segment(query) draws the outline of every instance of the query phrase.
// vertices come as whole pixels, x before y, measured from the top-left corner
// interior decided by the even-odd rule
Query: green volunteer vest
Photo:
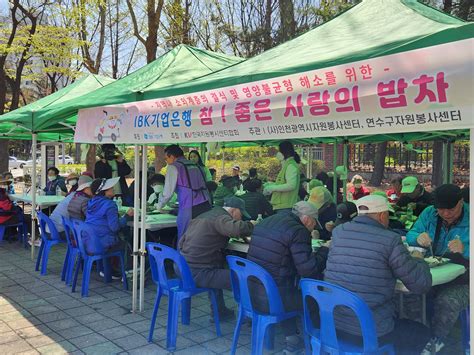
[[[299,201],[298,190],[299,190],[300,180],[299,174],[297,174],[297,187],[293,190],[285,192],[278,192],[276,191],[272,193],[271,202],[274,210],[292,208],[295,203]],[[299,171],[299,167],[293,157],[292,157],[285,160],[282,166],[282,168],[277,177],[276,182],[277,185],[284,184],[286,183],[286,171],[289,166],[292,165]]]

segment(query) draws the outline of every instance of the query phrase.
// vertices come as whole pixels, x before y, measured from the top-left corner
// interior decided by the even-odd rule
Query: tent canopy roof
[[[45,97],[0,116],[0,130],[3,132],[10,131],[13,126],[10,124],[21,125],[22,127],[17,130],[11,131],[10,134],[14,134],[14,132],[25,133],[26,129],[31,132],[33,129],[33,123],[37,118],[39,114],[42,110],[53,108],[61,105],[66,101],[83,96],[114,81],[113,79],[98,75],[89,74],[80,78],[73,83]]]
[[[468,23],[414,0],[364,0],[331,20],[296,38],[264,52],[243,62],[208,76],[170,88],[149,90],[143,95],[143,99],[170,96],[222,87],[328,67],[402,52],[474,37],[474,23]]]
[[[130,102],[141,100],[142,95],[150,90],[157,90],[207,75],[242,61],[243,59],[200,49],[186,45],[178,45],[152,62],[130,74],[104,87],[77,98],[65,102],[60,106],[45,110],[39,113],[40,121],[34,126],[38,130],[42,130],[54,128],[58,122],[64,122],[75,125],[78,109],[83,108]]]

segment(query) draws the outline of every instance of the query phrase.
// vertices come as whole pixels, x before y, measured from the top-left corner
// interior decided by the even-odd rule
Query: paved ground
[[[80,292],[71,293],[70,288],[60,281],[60,275],[65,249],[63,245],[54,248],[48,267],[48,275],[42,277],[36,272],[28,250],[22,249],[18,243],[4,243],[0,245],[0,354],[20,353],[25,354],[56,354],[63,353],[110,354],[114,353],[147,354],[165,354],[166,331],[167,297],[163,297],[157,321],[154,343],[148,344],[146,339],[150,324],[151,313],[156,289],[150,284],[146,290],[145,312],[141,314],[131,314],[131,293],[121,289],[121,284],[117,282],[106,284],[95,274],[90,286],[90,297],[80,298]],[[235,321],[221,323],[223,337],[217,338],[213,325],[209,321],[209,302],[205,296],[193,298],[190,326],[180,325],[176,353],[183,354],[223,354],[229,352]],[[241,333],[237,354],[250,354],[250,328],[244,326]],[[444,354],[459,354],[459,329],[453,333],[451,341]],[[275,353],[281,353],[284,338],[279,333],[275,343]],[[235,306],[230,293],[226,293],[227,304]]]

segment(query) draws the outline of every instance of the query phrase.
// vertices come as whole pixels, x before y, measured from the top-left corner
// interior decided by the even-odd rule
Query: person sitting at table
[[[301,295],[297,287],[297,277],[322,278],[328,250],[325,246],[320,248],[317,253],[313,253],[311,242],[311,233],[317,225],[318,211],[314,205],[304,201],[295,203],[290,213],[272,215],[256,225],[252,234],[248,252],[247,259],[261,265],[271,274],[277,285],[286,311],[298,310],[302,309]],[[293,351],[301,348],[302,342],[296,335],[296,320],[292,319],[282,323],[283,330],[286,337],[288,351]],[[268,312],[267,298],[266,294],[260,285],[252,282],[251,287],[252,299],[259,311]]]
[[[354,202],[355,201],[365,196],[370,195],[370,190],[367,189],[363,184],[363,180],[362,176],[358,175],[354,175],[354,176],[351,181],[352,186],[349,188],[348,193],[349,201],[351,198]]]
[[[167,165],[167,169],[164,188],[161,196],[155,207],[160,210],[167,204],[176,192],[179,206],[177,218],[178,241],[186,230],[187,226],[192,219],[205,212],[211,209],[210,198],[209,193],[206,187],[205,174],[202,167],[184,158],[184,151],[177,145],[170,145],[165,148],[165,158]]]
[[[249,171],[248,177],[243,183],[243,187],[244,191],[248,191],[247,187],[253,180],[258,179],[257,173],[257,169],[253,167],[254,168],[250,168]]]
[[[92,178],[86,175],[81,175],[78,180],[78,186],[76,192],[73,193],[73,197],[69,203],[67,209],[70,218],[73,219],[84,221],[86,217],[88,203],[92,196],[92,192],[90,186],[93,180]]]
[[[408,290],[416,294],[423,294],[431,290],[432,278],[428,264],[423,260],[421,254],[419,259],[410,256],[399,235],[388,229],[390,206],[386,198],[376,195],[370,195],[357,200],[358,215],[352,221],[341,224],[333,230],[331,243],[324,275],[325,281],[345,288],[361,297],[367,304],[372,312],[379,346],[390,343],[394,345],[396,354],[419,354],[430,337],[429,329],[420,323],[396,318],[394,300],[397,279],[401,280]],[[362,345],[361,331],[359,322],[351,310],[337,307],[334,313],[338,339]]]
[[[333,198],[329,190],[323,186],[319,186],[312,189],[309,197],[308,202],[314,205],[318,209],[318,214],[319,228],[318,228],[320,239],[325,240],[329,240],[331,237],[331,233],[335,225],[334,223],[337,217],[337,209],[336,205],[333,201]]]
[[[152,175],[148,181],[148,184],[153,191],[150,195],[147,202],[150,205],[155,206],[158,202],[163,193],[165,182],[165,176],[161,174]],[[172,197],[166,205],[174,209],[177,199],[176,193],[174,193]]]
[[[93,196],[88,203],[85,222],[93,233],[88,234],[83,236],[83,241],[86,252],[92,255],[102,254],[112,251],[125,249],[125,241],[120,238],[119,233],[121,230],[126,228],[127,216],[133,216],[134,211],[131,207],[123,217],[119,218],[119,213],[117,205],[113,200],[115,193],[114,186],[120,181],[120,177],[116,177],[111,179],[97,179],[93,180],[90,187]],[[113,278],[118,279],[122,278],[118,266],[118,260],[112,261],[112,274]]]
[[[390,203],[397,203],[401,196],[402,184],[403,177],[402,176],[398,176],[391,179],[391,188],[386,191],[386,194]]]
[[[211,175],[212,181],[216,181],[217,177],[217,170],[214,168],[210,168],[209,171]]]
[[[249,214],[253,220],[257,219],[259,214],[263,217],[267,217],[273,214],[272,206],[263,194],[262,191],[262,184],[261,180],[257,179],[252,179],[248,185],[247,183],[247,192],[239,197],[245,202],[246,209]]]
[[[299,201],[300,176],[299,169],[301,158],[295,150],[293,144],[289,141],[284,141],[279,144],[279,150],[275,157],[281,162],[282,166],[281,169],[277,176],[275,183],[267,183],[264,187],[264,195],[271,195],[271,203],[276,213],[283,212],[283,213],[290,212],[295,203]]]
[[[463,201],[461,190],[458,186],[451,184],[445,184],[438,187],[434,192],[434,205],[426,208],[421,214],[410,231],[406,235],[407,242],[411,245],[432,249],[435,256],[440,256],[448,258],[454,263],[464,265],[468,271],[457,279],[450,283],[434,287],[434,304],[431,322],[434,337],[427,346],[427,350],[438,350],[444,345],[444,340],[454,326],[462,310],[469,306],[469,255],[470,237],[469,214],[469,205]]]
[[[131,169],[127,162],[123,157],[123,154],[118,150],[114,144],[103,144],[101,148],[102,152],[100,155],[100,160],[96,162],[94,169],[95,178],[110,179],[116,177],[120,177],[120,182],[114,186],[114,191],[116,196],[120,196],[125,206],[129,206],[133,205],[133,200],[130,194],[126,180],[126,176],[131,173]]]
[[[25,222],[22,210],[11,201],[8,195],[8,184],[10,180],[3,177],[0,180],[0,225],[8,227],[9,226]],[[5,231],[4,239],[7,240],[11,235],[9,230]]]
[[[389,229],[390,229],[403,236],[405,236],[407,231],[408,228],[409,230],[410,225],[406,226],[405,225],[396,214],[394,209],[391,204],[389,210]],[[389,199],[385,191],[374,191],[370,194],[373,195],[378,195],[384,198],[388,201],[389,201]]]
[[[353,202],[349,201],[344,202],[337,205],[337,216],[336,220],[334,224],[334,228],[341,224],[352,221],[358,214],[357,206]]]
[[[411,176],[403,178],[402,183],[401,196],[397,204],[398,208],[407,209],[411,208],[413,211],[413,215],[418,216],[422,213],[424,209],[433,204],[433,197],[431,193],[427,192],[423,186],[418,181],[417,177]]]
[[[225,268],[225,256],[223,252],[227,245],[230,236],[237,237],[242,237],[251,235],[253,230],[253,223],[241,220],[244,218],[250,219],[249,215],[246,211],[244,201],[237,197],[231,196],[225,200],[224,207],[217,206],[193,219],[178,244],[180,252],[186,260],[190,268],[197,287],[214,288],[220,290],[224,289],[231,290],[230,270]],[[233,310],[226,308],[222,291],[218,293],[218,301],[219,317],[220,321],[234,317]]]
[[[68,175],[66,179],[66,185],[70,187],[68,192],[67,195],[74,193],[77,189],[78,185],[78,178],[77,174],[72,173]]]
[[[69,219],[68,206],[70,202],[74,196],[74,194],[69,194],[62,200],[58,204],[53,211],[50,216],[51,221],[53,222],[61,238],[61,239],[65,239],[65,233],[64,226],[62,221],[62,217]],[[47,230],[49,232],[48,227]]]
[[[200,153],[196,150],[191,150],[188,156],[188,160],[201,167],[203,170],[205,174],[205,178],[206,182],[208,181],[212,181],[212,176],[209,170],[205,165],[201,158]]]
[[[214,195],[218,187],[217,183],[214,181],[207,181],[206,184],[206,186],[209,192],[210,196],[210,201],[212,206],[214,206]]]
[[[315,179],[311,179],[308,184],[308,191],[310,191],[314,188],[320,186],[324,186],[324,185],[321,180]]]
[[[222,207],[224,203],[224,199],[228,197],[234,196],[237,191],[237,186],[238,184],[236,179],[233,176],[223,175],[220,181],[220,185],[217,188],[214,195],[214,205]]]
[[[68,191],[63,177],[59,175],[59,170],[55,167],[50,167],[47,171],[47,181],[46,185],[43,190],[45,193],[45,195],[56,195],[57,186],[58,187],[59,187],[63,195],[66,195]]]
[[[14,178],[11,172],[5,172],[2,176],[6,183],[8,187],[7,189],[7,193],[10,195],[15,194],[14,183]]]

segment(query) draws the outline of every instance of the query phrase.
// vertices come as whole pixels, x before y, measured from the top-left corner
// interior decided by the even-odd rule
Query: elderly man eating
[[[421,246],[433,250],[434,256],[442,256],[448,258],[454,263],[460,264],[468,268],[469,264],[469,205],[463,201],[461,189],[453,184],[446,184],[438,187],[434,193],[434,205],[427,208],[422,212],[414,226],[407,234],[407,241],[410,245]],[[433,337],[426,347],[426,353],[439,351],[444,345],[443,339],[448,335],[459,317],[460,312],[469,305],[469,274],[468,272],[449,283],[434,288],[434,311],[431,321],[432,325]]]

